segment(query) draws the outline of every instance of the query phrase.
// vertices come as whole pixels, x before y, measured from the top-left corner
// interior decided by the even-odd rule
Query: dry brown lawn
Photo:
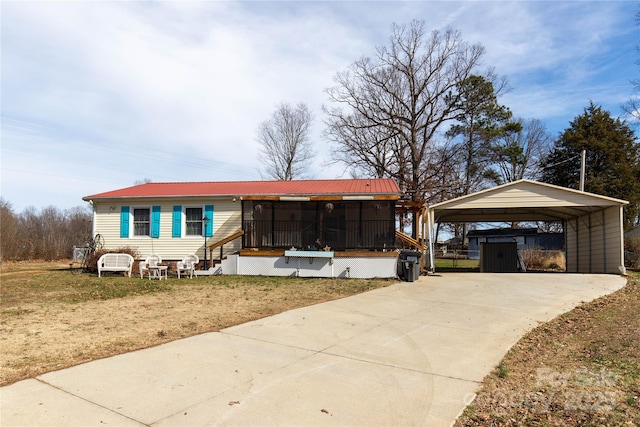
[[[70,272],[68,261],[56,262],[2,263],[0,270],[0,385],[5,385],[51,371],[110,356],[153,346],[173,340],[211,331],[271,315],[291,309],[351,295],[393,283],[389,280],[321,279],[221,276],[180,279],[172,278],[160,281],[111,275],[99,279],[93,274]]]
[[[631,273],[627,286],[619,291],[585,304],[540,326],[526,335],[511,349],[492,373],[486,377],[476,399],[456,422],[456,427],[469,426],[594,426],[640,426],[640,273]]]
[[[93,274],[73,274],[66,262],[52,263],[2,263],[0,273],[0,386],[50,371],[109,356],[156,345],[169,341],[230,326],[295,308],[351,295],[393,283],[386,280],[343,280],[223,276],[161,281],[125,277],[114,275],[99,279]],[[494,371],[485,379],[476,399],[456,422],[456,426],[638,426],[640,420],[640,273],[632,273],[627,286],[620,291],[583,305],[531,331],[513,347]]]

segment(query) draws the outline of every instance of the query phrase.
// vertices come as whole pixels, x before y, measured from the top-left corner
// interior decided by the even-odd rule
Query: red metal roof
[[[399,188],[394,179],[351,179],[317,180],[273,181],[202,182],[154,183],[147,183],[83,197],[85,201],[97,199],[120,198],[178,197],[210,196],[214,197],[225,196],[314,196],[337,195],[396,195],[400,193]]]

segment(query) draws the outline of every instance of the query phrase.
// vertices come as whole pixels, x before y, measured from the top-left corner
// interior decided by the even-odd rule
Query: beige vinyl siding
[[[127,200],[118,204],[111,202],[94,202],[95,218],[95,232],[102,235],[105,243],[105,249],[113,250],[123,247],[130,247],[137,250],[141,259],[152,254],[160,255],[165,260],[179,260],[189,254],[195,254],[204,260],[204,236],[184,236],[184,212],[182,216],[181,230],[183,237],[172,237],[173,215],[173,206],[202,207],[204,213],[204,206],[211,203],[214,207],[213,230],[213,237],[207,237],[207,246],[241,229],[240,215],[241,203],[230,200],[202,200],[176,199],[174,200]],[[130,208],[160,206],[160,238],[140,237],[120,238],[120,231],[121,206],[129,206]],[[224,250],[225,255],[241,249],[241,238],[225,245]],[[219,251],[215,251],[214,258],[219,256]]]
[[[622,241],[620,234],[620,209],[617,205],[579,217],[567,221],[566,231],[567,235],[567,272],[596,273],[618,273],[618,267],[623,264],[621,249]]]
[[[578,223],[576,218],[565,221],[564,227],[566,235],[565,237],[566,243],[565,249],[566,263],[566,272],[570,273],[574,273],[578,272],[578,253],[580,244],[577,238],[577,233],[579,229],[576,228]]]
[[[214,227],[212,237],[207,239],[207,247],[216,242],[224,239],[242,229],[241,216],[241,202],[226,201],[222,203],[214,203]],[[223,246],[223,257],[238,251],[242,248],[242,237],[228,243]],[[215,248],[212,253],[213,259],[220,259],[220,248]],[[209,258],[209,254],[206,256]]]
[[[121,205],[111,204],[100,204],[94,202],[94,216],[95,220],[94,229],[95,233],[100,234],[104,240],[104,248],[110,250],[118,248],[126,245],[122,243],[122,240],[127,241],[131,239],[120,239],[120,211]]]

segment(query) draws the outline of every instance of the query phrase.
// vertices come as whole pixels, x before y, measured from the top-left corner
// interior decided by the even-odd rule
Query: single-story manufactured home
[[[206,270],[216,274],[233,274],[326,277],[396,277],[397,252],[395,248],[395,210],[400,191],[393,179],[348,179],[338,180],[148,183],[87,196],[82,199],[93,205],[94,233],[102,236],[105,250],[129,247],[136,249],[142,258],[154,253],[170,264],[192,254],[197,254]]]

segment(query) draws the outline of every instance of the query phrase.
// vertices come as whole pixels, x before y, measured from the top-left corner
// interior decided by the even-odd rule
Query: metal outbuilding
[[[623,208],[629,202],[613,198],[529,180],[519,180],[472,194],[429,206],[427,222],[431,260],[430,265],[434,266],[434,247],[432,239],[435,223],[490,222],[537,221],[563,221],[566,237],[566,271],[570,273],[608,273],[619,274],[624,263]]]

